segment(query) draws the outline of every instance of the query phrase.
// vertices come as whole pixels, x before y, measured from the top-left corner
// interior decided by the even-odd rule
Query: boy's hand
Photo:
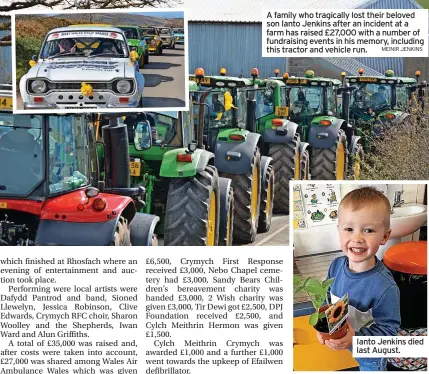
[[[352,347],[352,338],[355,334],[355,332],[352,327],[348,319],[347,320],[347,325],[348,329],[347,333],[343,338],[339,339],[335,339],[325,340],[325,344],[330,348],[334,350],[348,349],[348,348]]]
[[[316,333],[318,340],[321,345],[324,345],[325,343],[325,341],[322,336],[317,330]]]

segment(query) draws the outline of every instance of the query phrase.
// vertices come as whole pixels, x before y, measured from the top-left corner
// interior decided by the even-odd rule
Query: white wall
[[[294,255],[298,257],[301,256],[340,250],[340,244],[336,224],[328,224],[321,226],[294,230],[293,235]],[[423,204],[424,200],[425,185],[421,184],[382,184],[377,185],[369,183],[365,184],[341,184],[341,198],[352,190],[364,185],[371,185],[385,192],[391,202],[393,201],[395,191],[399,190],[403,190],[402,200],[406,203],[416,203]],[[415,234],[405,237],[400,241],[416,241],[419,239],[420,229]],[[316,181],[311,182],[316,183]]]

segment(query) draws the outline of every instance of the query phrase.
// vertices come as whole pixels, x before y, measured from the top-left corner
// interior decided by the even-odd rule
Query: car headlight
[[[35,93],[43,93],[45,92],[47,87],[46,83],[42,80],[34,80],[31,84],[31,90]]]
[[[125,94],[130,92],[131,90],[131,84],[129,81],[125,80],[121,80],[117,82],[116,87],[118,92],[122,94]]]
[[[176,40],[179,40],[181,38],[177,37],[176,36]]]

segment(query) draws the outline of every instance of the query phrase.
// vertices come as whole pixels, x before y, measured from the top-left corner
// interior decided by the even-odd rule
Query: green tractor
[[[403,122],[409,115],[408,111],[413,91],[417,90],[417,79],[406,77],[395,77],[393,70],[387,70],[385,76],[365,76],[363,69],[359,69],[359,76],[346,76],[343,72],[343,83],[345,86],[350,84],[357,87],[351,98],[350,113],[350,119],[354,125],[354,132],[361,137],[365,152],[370,152],[373,138],[381,135],[387,129],[391,126]],[[417,71],[416,78],[420,75]],[[419,92],[423,89],[421,85]]]
[[[307,70],[304,77],[291,77],[286,73],[281,77],[273,77],[273,79],[282,80],[286,85],[286,95],[290,104],[290,120],[299,125],[301,141],[309,143],[306,149],[310,152],[310,169],[311,179],[320,180],[345,180],[350,173],[355,179],[359,179],[360,165],[363,155],[359,136],[353,135],[353,129],[348,120],[348,115],[350,96],[355,87],[341,87],[341,81],[336,79],[315,77],[313,70]],[[339,105],[339,95],[341,96],[342,106]]]
[[[263,143],[262,150],[262,154],[272,158],[275,171],[274,196],[274,211],[287,214],[289,213],[289,180],[306,180],[310,178],[310,165],[309,144],[300,140],[300,130],[298,125],[290,120],[289,101],[287,94],[287,86],[283,81],[275,79],[259,79],[257,69],[253,69],[251,74],[253,78],[252,82],[255,88],[248,91],[249,93],[253,91],[256,102],[256,130],[262,137]]]
[[[215,154],[215,165],[221,175],[232,180],[234,191],[234,239],[241,242],[254,242],[257,232],[267,232],[270,227],[273,210],[274,194],[274,175],[273,158],[260,155],[263,148],[263,138],[257,133],[255,116],[256,110],[256,101],[254,97],[249,97],[247,90],[254,88],[251,80],[243,78],[227,77],[223,75],[217,76],[205,76],[203,69],[198,68],[195,75],[191,75],[190,79],[197,82],[199,86],[199,92],[195,93],[193,100],[200,105],[195,106],[194,119],[200,124],[202,119],[205,123],[204,134],[200,134],[207,149]]]
[[[232,241],[233,203],[233,193],[230,179],[219,177],[215,164],[214,154],[204,149],[201,143],[195,143],[194,125],[192,115],[192,101],[190,112],[166,112],[124,113],[121,122],[127,125],[128,129],[130,149],[129,154],[129,166],[131,173],[131,186],[142,186],[146,191],[142,212],[160,216],[160,222],[157,228],[157,234],[164,237],[164,245],[202,246],[231,245]],[[149,126],[152,136],[148,137],[141,136]],[[197,85],[193,82],[190,86],[190,94],[197,89]],[[108,118],[107,114],[99,118],[98,125]]]

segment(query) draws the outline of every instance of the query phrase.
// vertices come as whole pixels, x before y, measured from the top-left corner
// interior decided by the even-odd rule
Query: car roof
[[[119,33],[123,33],[124,32],[120,29],[116,27],[105,25],[96,25],[78,26],[72,25],[74,26],[62,27],[53,29],[49,31],[49,33],[60,32],[65,32],[73,30],[78,30],[97,31],[101,30],[115,32]]]

